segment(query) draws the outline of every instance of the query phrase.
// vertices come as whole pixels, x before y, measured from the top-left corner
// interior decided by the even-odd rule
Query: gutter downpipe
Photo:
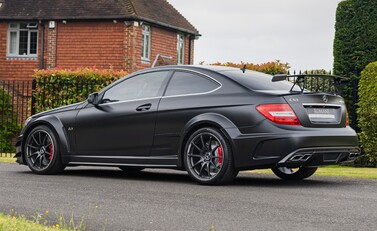
[[[191,64],[192,52],[192,45],[193,37],[191,34],[189,37],[189,44],[188,51],[189,49],[188,53],[189,51],[188,56],[188,64],[191,65],[192,63]],[[195,40],[195,37],[194,38]]]
[[[43,22],[44,21],[40,21],[41,27],[42,27],[41,36],[41,50],[40,59],[39,68],[40,70],[44,69],[44,54],[45,46],[44,48],[45,44],[44,42],[45,38],[44,39],[45,35],[45,26]]]

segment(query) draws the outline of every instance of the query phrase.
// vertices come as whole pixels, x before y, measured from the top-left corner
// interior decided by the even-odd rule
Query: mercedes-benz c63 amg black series
[[[67,166],[87,165],[98,166],[113,166],[129,172],[139,171],[145,168],[170,168],[186,170],[192,179],[202,184],[222,184],[232,181],[240,170],[271,168],[276,175],[283,179],[298,180],[311,176],[319,166],[333,164],[351,160],[358,156],[360,152],[356,132],[349,127],[346,109],[343,98],[336,94],[311,92],[299,86],[305,76],[297,75],[295,83],[288,82],[289,76],[283,75],[273,76],[243,69],[209,66],[167,66],[144,70],[125,77],[113,83],[97,93],[91,94],[87,101],[43,112],[28,118],[16,144],[18,163],[25,164],[36,174],[58,174]]]

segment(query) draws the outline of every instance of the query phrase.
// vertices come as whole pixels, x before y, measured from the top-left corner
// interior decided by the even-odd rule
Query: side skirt
[[[95,156],[77,155],[73,155],[69,157],[68,165],[84,165],[107,166],[127,166],[150,167],[156,167],[177,168],[178,158],[176,155],[172,156],[113,156]]]

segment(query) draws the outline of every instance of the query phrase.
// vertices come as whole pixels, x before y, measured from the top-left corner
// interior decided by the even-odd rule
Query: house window
[[[142,60],[149,61],[150,61],[150,54],[151,34],[151,30],[150,26],[143,25],[142,28]]]
[[[38,45],[38,23],[10,23],[8,29],[8,44],[7,55],[13,57],[37,57]]]
[[[178,34],[177,37],[177,63],[180,64],[184,64],[184,52],[185,48],[184,39],[184,35],[182,34]]]

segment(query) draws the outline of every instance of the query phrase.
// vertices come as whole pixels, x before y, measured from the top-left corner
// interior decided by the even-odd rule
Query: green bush
[[[11,98],[4,90],[0,89],[0,108],[2,112],[1,111],[0,118],[0,153],[13,153],[15,149],[12,143],[12,138],[16,137],[18,134],[20,130],[20,126],[18,126],[17,121],[17,115],[14,113],[13,108],[11,102]]]
[[[231,67],[241,68],[246,67],[246,69],[260,72],[272,75],[277,74],[287,74],[290,67],[288,63],[282,63],[278,60],[274,61],[260,64],[246,63],[243,62],[239,63],[234,63],[230,62],[222,63],[219,62],[211,64],[210,65],[224,66]]]
[[[124,71],[115,71],[111,69],[105,70],[101,70],[93,68],[81,68],[74,70],[63,70],[59,69],[45,70],[39,70],[35,72],[34,76],[36,80],[36,89],[34,93],[35,99],[35,106],[36,112],[39,112],[58,107],[86,100],[89,94],[98,91],[108,85],[112,82],[128,74]]]
[[[361,145],[365,154],[364,156],[368,164],[377,165],[377,61],[370,64],[362,71],[361,76],[359,83],[358,122],[361,129],[360,135],[360,139]]]

